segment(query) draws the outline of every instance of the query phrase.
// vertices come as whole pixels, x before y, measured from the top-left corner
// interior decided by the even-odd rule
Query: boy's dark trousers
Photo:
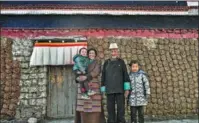
[[[88,92],[89,88],[88,82],[89,83],[88,81],[83,81],[81,82],[80,83],[81,93],[83,93]],[[84,91],[82,89],[83,87]]]
[[[131,106],[131,123],[144,123],[144,110],[143,106]],[[138,113],[138,121],[140,122],[137,122],[137,111]]]
[[[108,118],[108,123],[125,123],[125,102],[124,93],[117,93],[113,94],[107,94],[107,102]],[[116,119],[115,104],[116,102],[117,106],[117,122]]]
[[[84,93],[88,91],[89,89],[89,84],[88,86],[89,81],[87,79],[84,81],[82,81],[80,82],[75,79],[76,83],[80,83],[80,87],[81,93]],[[77,78],[82,75],[86,75],[84,74],[78,74],[77,71],[79,70],[76,70],[75,73],[75,77]],[[84,92],[83,90],[84,88]]]

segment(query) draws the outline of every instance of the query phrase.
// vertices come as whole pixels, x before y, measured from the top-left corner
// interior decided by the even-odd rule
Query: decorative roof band
[[[199,30],[197,29],[125,29],[91,29],[77,30],[57,29],[52,29],[54,30],[46,29],[2,29],[1,35],[4,37],[12,38],[16,38],[35,39],[39,39],[45,37],[47,39],[58,37],[69,36],[80,35],[83,37],[113,37],[111,36],[118,37],[142,37],[165,38],[197,38],[199,37],[198,34]],[[53,35],[54,37],[52,38]]]
[[[24,10],[22,9],[29,10],[33,10],[50,9],[56,10],[63,9],[67,9],[76,10],[80,9],[87,10],[120,10],[142,10],[149,11],[147,10],[158,11],[184,11],[189,9],[189,7],[187,6],[139,6],[121,5],[66,5],[58,4],[54,5],[48,4],[43,4],[35,5],[29,4],[31,5],[2,5],[1,8],[3,10]]]
[[[187,11],[141,11],[123,10],[91,10],[83,10],[85,9],[79,10],[48,10],[44,9],[46,10],[1,10],[1,14],[8,15],[44,15],[42,14],[47,15],[55,14],[64,15],[73,15],[77,14],[90,15],[189,15],[189,12]]]

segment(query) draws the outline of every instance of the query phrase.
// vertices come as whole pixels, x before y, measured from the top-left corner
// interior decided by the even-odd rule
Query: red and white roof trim
[[[10,5],[2,5],[1,8],[1,14],[8,15],[49,15],[53,14],[64,15],[74,15],[78,14],[87,15],[198,15],[198,2],[187,2],[187,6],[141,6],[121,5],[91,5],[69,5],[55,4],[57,5],[49,4],[38,4],[37,6],[33,5],[16,5],[18,6]]]

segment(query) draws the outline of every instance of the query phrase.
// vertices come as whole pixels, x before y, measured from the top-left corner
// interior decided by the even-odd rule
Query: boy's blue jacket
[[[130,72],[129,75],[131,83],[131,91],[129,99],[129,104],[132,106],[140,106],[147,105],[147,97],[150,93],[150,88],[148,79],[147,74],[147,73],[142,70],[137,71],[139,72]]]
[[[74,71],[78,70],[82,72],[86,72],[86,70],[88,66],[89,62],[89,58],[78,54],[74,56],[73,59],[74,63],[73,70]]]

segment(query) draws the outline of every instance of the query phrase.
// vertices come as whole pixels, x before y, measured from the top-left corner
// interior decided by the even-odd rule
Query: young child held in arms
[[[144,106],[147,105],[148,100],[150,93],[149,81],[148,80],[147,75],[144,71],[140,69],[140,66],[138,62],[133,60],[129,65],[131,69],[131,71],[129,75],[131,82],[131,91],[129,97],[129,104],[131,107],[131,123],[137,123],[137,112],[138,114],[138,119],[139,123],[144,123]]]
[[[87,50],[86,48],[82,48],[79,50],[79,54],[75,55],[73,58],[74,63],[73,70],[75,72],[76,76],[76,82],[79,82],[80,84],[81,94],[82,94],[81,98],[84,99],[90,99],[89,95],[90,96],[91,96],[95,94],[95,92],[89,88],[89,84],[88,86],[89,80],[87,79],[82,81],[80,77],[83,75],[86,75],[87,73],[87,68],[90,61],[88,57],[87,56]]]

